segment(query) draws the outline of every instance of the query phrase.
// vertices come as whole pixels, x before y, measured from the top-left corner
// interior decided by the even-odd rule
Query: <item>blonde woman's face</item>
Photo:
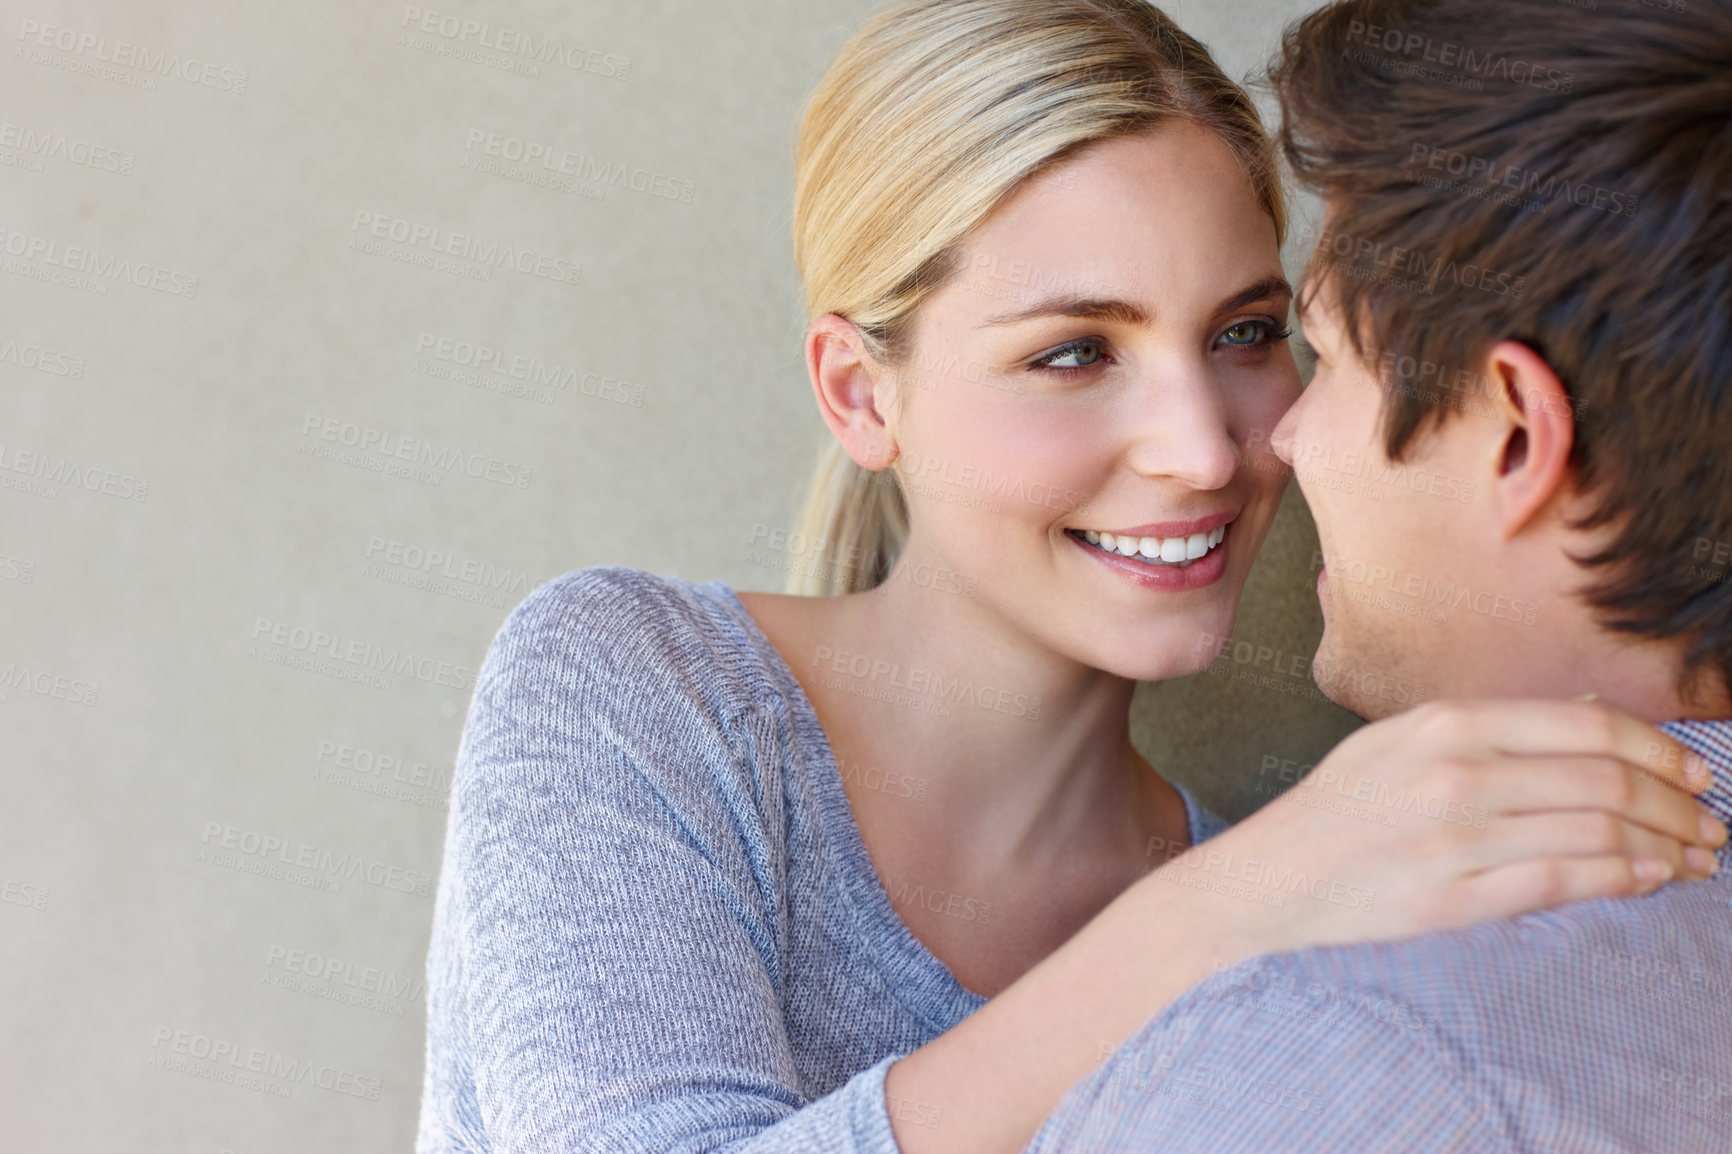
[[[961,271],[923,304],[915,324],[892,426],[919,546],[959,573],[978,578],[977,596],[1014,624],[1089,665],[1141,680],[1183,675],[1210,665],[1233,627],[1238,600],[1290,473],[1269,448],[1269,435],[1300,391],[1301,380],[1284,337],[1291,301],[1273,224],[1233,154],[1211,131],[1178,123],[1097,144],[1027,184],[970,238]]]

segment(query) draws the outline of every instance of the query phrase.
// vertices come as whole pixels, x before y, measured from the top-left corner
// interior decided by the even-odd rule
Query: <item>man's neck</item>
[[[1605,630],[1587,606],[1572,605],[1569,612],[1554,613],[1548,623],[1542,617],[1540,637],[1478,635],[1478,653],[1461,688],[1461,696],[1578,698],[1590,694],[1652,724],[1681,720],[1712,721],[1732,718],[1732,697],[1719,670],[1710,664],[1692,684],[1680,684],[1686,644],[1676,639],[1656,640]]]

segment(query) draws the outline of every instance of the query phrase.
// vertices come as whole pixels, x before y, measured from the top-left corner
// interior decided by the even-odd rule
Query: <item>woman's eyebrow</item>
[[[1282,299],[1290,301],[1293,296],[1293,291],[1289,283],[1283,276],[1276,275],[1264,278],[1222,302],[1216,311],[1222,313],[1231,312],[1260,301],[1270,299]]]
[[[1062,295],[1045,299],[1025,309],[986,319],[980,327],[1011,324],[1042,317],[1063,317],[1085,319],[1096,319],[1131,325],[1148,325],[1151,318],[1139,305],[1123,300]]]
[[[1058,317],[1101,320],[1130,325],[1147,325],[1151,323],[1149,313],[1135,303],[1118,299],[1062,295],[1042,300],[1022,310],[989,318],[978,327],[1007,325],[1044,317]],[[1218,313],[1230,312],[1262,300],[1271,299],[1291,299],[1293,291],[1284,277],[1270,276],[1258,281],[1224,301],[1216,308]]]

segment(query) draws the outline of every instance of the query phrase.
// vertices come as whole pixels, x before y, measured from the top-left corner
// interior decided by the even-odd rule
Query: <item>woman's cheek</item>
[[[991,415],[971,414],[968,422],[977,437],[990,443],[989,455],[1001,473],[1022,479],[1024,485],[1057,492],[1075,502],[1088,494],[1106,459],[1102,447],[1112,443],[1111,413],[1102,410],[1062,413],[1029,404],[997,421]],[[1045,500],[1030,502],[1036,506],[1051,505]]]
[[[1272,473],[1271,483],[1279,485],[1284,482],[1287,467],[1274,453],[1271,442],[1274,431],[1301,394],[1303,384],[1294,368],[1290,376],[1284,373],[1268,381],[1265,387],[1242,394],[1245,398],[1244,410],[1239,415],[1240,443],[1265,477]]]
[[[1289,350],[1283,349],[1272,367],[1266,380],[1265,387],[1254,391],[1260,403],[1261,413],[1271,428],[1280,421],[1290,407],[1297,401],[1303,390],[1303,381]]]

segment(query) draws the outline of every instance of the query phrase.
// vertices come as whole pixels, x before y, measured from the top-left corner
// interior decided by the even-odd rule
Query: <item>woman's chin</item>
[[[1225,612],[1203,613],[1187,620],[1164,623],[1160,636],[1136,647],[1116,646],[1117,652],[1098,657],[1109,662],[1098,667],[1118,676],[1137,681],[1159,681],[1196,675],[1211,667],[1230,643],[1236,621],[1237,600]]]

